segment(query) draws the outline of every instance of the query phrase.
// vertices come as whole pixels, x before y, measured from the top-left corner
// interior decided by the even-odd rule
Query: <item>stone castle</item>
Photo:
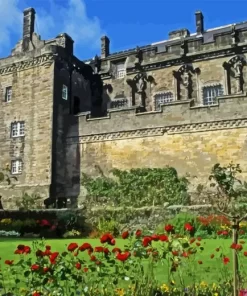
[[[43,40],[34,31],[35,11],[32,7],[24,11],[23,20],[23,36],[7,58],[0,58],[1,120],[0,136],[1,168],[10,163],[11,176],[18,178],[10,185],[2,183],[0,187],[3,203],[11,208],[16,198],[24,192],[31,194],[36,192],[54,206],[66,206],[66,201],[73,203],[82,195],[80,180],[82,171],[97,176],[99,167],[107,174],[114,168],[125,169],[141,167],[162,167],[169,165],[176,168],[180,174],[188,173],[202,182],[206,180],[213,165],[218,162],[225,164],[231,161],[241,164],[245,176],[247,176],[247,39],[247,21],[206,30],[204,26],[203,14],[199,11],[195,13],[196,33],[190,33],[186,28],[171,32],[167,40],[111,54],[109,37],[105,36],[101,37],[101,55],[86,61],[81,61],[73,55],[73,39],[65,33],[50,40]]]

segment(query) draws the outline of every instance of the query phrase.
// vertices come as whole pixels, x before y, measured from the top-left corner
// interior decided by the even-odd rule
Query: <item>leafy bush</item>
[[[92,178],[83,173],[82,178],[82,184],[87,189],[88,195],[93,201],[98,202],[105,197],[110,202],[116,205],[123,205],[123,206],[131,204],[136,207],[148,205],[162,205],[166,202],[173,204],[189,204],[188,181],[185,177],[178,177],[177,171],[173,168],[168,166],[164,168],[156,168],[132,169],[129,171],[124,171],[116,169],[112,170],[113,178],[102,175],[96,178]]]
[[[111,233],[116,236],[118,235],[120,230],[119,227],[120,227],[118,222],[113,219],[110,219],[108,220],[104,218],[100,218],[97,226],[97,230],[99,234],[100,235],[104,233]]]

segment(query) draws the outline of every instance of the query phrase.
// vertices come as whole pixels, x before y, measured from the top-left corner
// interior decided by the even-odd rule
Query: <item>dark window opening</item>
[[[74,99],[74,104],[73,113],[74,115],[80,113],[80,98],[75,96]]]

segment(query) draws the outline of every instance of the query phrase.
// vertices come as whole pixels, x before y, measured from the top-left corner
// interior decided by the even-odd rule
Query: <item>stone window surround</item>
[[[121,109],[130,107],[130,99],[126,97],[117,97],[119,98],[115,98],[109,102],[109,109]],[[126,105],[121,107],[112,107],[112,103],[122,102],[120,101],[122,101],[126,101]]]
[[[12,85],[7,86],[5,87],[4,98],[6,103],[8,103],[12,101],[12,92],[13,94],[12,89]]]
[[[201,86],[200,96],[201,96],[200,102],[200,106],[210,106],[217,105],[217,101],[215,104],[205,105],[204,103],[204,99],[203,94],[204,88],[209,87],[221,86],[222,90],[222,95],[226,94],[225,93],[224,84],[222,81],[208,81],[210,82],[203,83]]]
[[[173,91],[169,90],[165,90],[163,91],[158,91],[153,94],[153,106],[154,110],[159,110],[156,107],[156,97],[157,95],[172,94],[172,100],[168,102],[163,103],[165,104],[175,101],[175,95]]]
[[[6,93],[7,89],[11,87],[12,89],[12,83],[10,82],[6,82],[1,84],[1,89],[3,102],[8,103],[12,102],[10,101],[6,101]],[[13,96],[13,92],[12,90],[12,94]]]
[[[65,84],[63,84],[62,87],[62,99],[64,100],[68,100],[68,86]]]
[[[14,175],[18,175],[22,174],[23,170],[23,162],[21,158],[17,158],[12,160],[11,161],[11,174]]]
[[[123,79],[126,75],[126,66],[127,60],[126,57],[123,61],[123,59],[119,60],[111,61],[111,68],[113,68],[112,75],[113,73],[113,78],[118,79]],[[121,65],[123,66],[121,67],[119,68],[121,69],[116,69]]]
[[[25,122],[23,121],[16,121],[11,123],[11,137],[14,138],[21,137],[25,136]],[[13,132],[16,131],[16,133]]]

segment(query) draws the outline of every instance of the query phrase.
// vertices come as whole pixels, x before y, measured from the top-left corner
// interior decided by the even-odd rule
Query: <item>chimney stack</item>
[[[29,49],[29,42],[32,41],[32,36],[34,32],[35,18],[35,10],[32,8],[28,8],[24,10],[23,15],[23,51],[28,51]]]
[[[204,30],[204,19],[203,15],[201,11],[197,11],[195,12],[196,20],[196,31],[197,35],[199,35],[203,34]]]
[[[107,58],[105,57],[109,56],[110,52],[110,41],[108,37],[107,36],[103,36],[101,39],[101,58]]]

